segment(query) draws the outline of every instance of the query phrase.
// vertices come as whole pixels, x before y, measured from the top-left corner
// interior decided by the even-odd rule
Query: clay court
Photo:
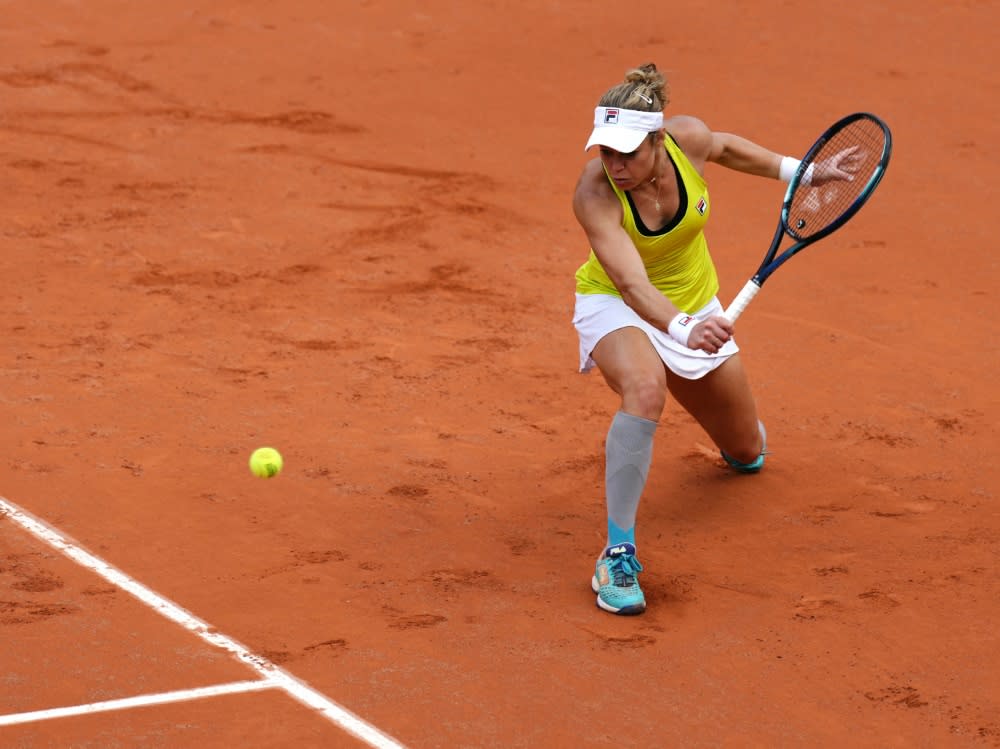
[[[0,40],[0,348],[0,747],[231,747],[1000,747],[998,433],[997,260],[990,223],[1000,82],[992,53],[1000,8],[994,1],[827,4],[727,1],[695,4],[376,2],[89,2],[4,3]],[[672,401],[662,419],[637,531],[648,610],[642,617],[614,617],[596,609],[588,581],[604,541],[603,441],[618,401],[598,374],[578,374],[572,276],[589,249],[569,206],[597,98],[630,68],[651,60],[669,75],[672,113],[687,113],[783,153],[801,155],[829,123],[855,110],[878,113],[894,130],[893,162],[872,201],[845,227],[782,267],[737,324],[737,336],[769,436],[768,466],[756,477],[728,472],[704,432]],[[707,232],[727,303],[756,269],[773,233],[785,186],[708,165],[713,214]],[[281,449],[286,468],[270,481],[251,476],[246,459],[261,444]]]

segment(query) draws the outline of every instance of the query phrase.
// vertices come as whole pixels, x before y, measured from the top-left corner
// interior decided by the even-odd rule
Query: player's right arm
[[[622,226],[622,206],[609,183],[599,159],[594,159],[586,165],[575,190],[573,202],[574,212],[603,268],[628,305],[645,320],[659,329],[666,331],[671,320],[680,312],[650,281],[639,253]]]

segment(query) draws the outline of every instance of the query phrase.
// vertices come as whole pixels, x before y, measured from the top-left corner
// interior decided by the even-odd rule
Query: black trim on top
[[[669,150],[664,147],[667,157],[673,168],[678,186],[679,198],[679,205],[677,213],[661,229],[654,231],[649,229],[644,223],[629,191],[624,192],[633,215],[633,219],[640,234],[647,236],[661,236],[671,231],[680,223],[687,211],[688,205],[688,196],[685,184],[678,167],[671,156]],[[680,148],[673,136],[667,133],[668,137]]]

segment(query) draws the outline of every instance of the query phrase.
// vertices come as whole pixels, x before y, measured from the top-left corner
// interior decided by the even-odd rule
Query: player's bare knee
[[[651,420],[659,420],[665,405],[667,392],[665,382],[653,376],[645,376],[640,373],[632,377],[623,389],[623,402],[627,404],[629,412]]]
[[[760,449],[753,449],[743,445],[737,449],[725,451],[730,457],[739,462],[748,464],[756,460],[760,453]]]
[[[760,433],[756,433],[752,439],[745,440],[732,444],[730,448],[723,448],[730,457],[742,463],[750,463],[756,460],[764,449],[763,437]]]

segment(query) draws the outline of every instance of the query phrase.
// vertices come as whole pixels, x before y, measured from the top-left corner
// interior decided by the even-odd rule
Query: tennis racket
[[[892,142],[890,129],[881,119],[869,113],[855,113],[842,118],[826,130],[805,155],[789,183],[782,205],[779,222],[770,247],[754,276],[749,280],[724,313],[731,322],[740,316],[773,272],[797,253],[843,226],[869,199],[885,174],[890,158]],[[779,254],[777,254],[786,234],[795,243]],[[841,175],[830,178],[836,166]],[[851,179],[843,178],[843,172],[850,172]]]

